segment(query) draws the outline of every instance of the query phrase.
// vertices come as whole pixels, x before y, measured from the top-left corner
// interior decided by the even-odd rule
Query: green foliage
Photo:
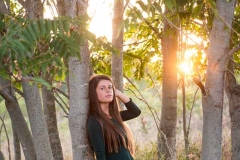
[[[240,40],[239,36],[240,30],[240,6],[238,5],[237,4],[234,14],[234,16],[232,24],[233,30],[232,28],[232,33],[230,43],[230,48],[233,48],[237,46],[238,44],[239,46]],[[240,63],[240,51],[237,51],[233,56],[234,61],[237,65],[238,64]],[[235,66],[235,71],[238,75],[240,71],[238,66],[236,68]]]
[[[148,4],[141,1],[137,1],[137,5],[140,5],[132,8],[126,12],[127,16],[125,20],[125,34],[124,36],[126,40],[127,50],[124,51],[124,67],[125,73],[128,77],[134,71],[134,77],[139,80],[144,77],[148,73],[155,70],[157,68],[150,68],[155,66],[151,64],[152,58],[157,55],[160,56],[160,43],[162,23],[161,21],[162,17],[158,14],[156,10],[153,6]],[[156,77],[160,77],[161,72],[158,72]],[[144,19],[144,14],[148,15],[148,17]],[[161,68],[161,66],[157,66]],[[149,72],[145,71],[148,70]]]
[[[171,27],[175,22],[176,17],[179,17],[181,22],[181,30],[185,31],[186,30],[191,33],[202,37],[202,39],[208,39],[209,32],[209,27],[212,23],[213,17],[212,5],[210,9],[209,6],[210,0],[207,5],[203,0],[188,1],[190,0],[178,1],[173,0],[169,1],[158,1],[153,3],[149,1],[144,3],[143,1],[137,1],[137,5],[133,7],[126,11],[125,28],[125,42],[128,49],[124,51],[124,66],[125,74],[129,76],[134,70],[134,77],[137,79],[146,78],[146,74],[154,75],[159,81],[162,75],[161,69],[162,66],[161,59],[160,59],[153,64],[152,59],[154,57],[161,57],[161,40],[163,28],[163,22],[167,20],[168,22],[172,23]],[[197,65],[198,69],[204,68],[205,64],[197,58],[203,56],[198,54],[197,57],[192,58],[197,62],[193,62]],[[199,48],[200,44],[195,44],[191,46],[187,46],[188,49],[195,48],[199,53],[203,54],[203,48]],[[162,7],[162,3],[164,3],[170,11],[164,15],[163,14],[161,9]],[[206,22],[204,27],[194,22],[195,18]],[[179,61],[181,58],[179,55]],[[189,45],[187,44],[181,44],[184,45]]]
[[[176,6],[176,1],[174,0],[163,0],[165,5],[169,10],[173,10],[174,6]]]
[[[68,62],[68,56],[74,56],[80,58],[80,46],[84,44],[88,40],[94,43],[96,40],[95,35],[86,30],[87,21],[88,19],[87,14],[73,19],[68,17],[59,17],[52,20],[46,19],[31,20],[19,16],[7,15],[1,15],[0,28],[2,36],[0,40],[0,51],[1,67],[0,71],[1,75],[18,75],[18,76],[30,74],[37,77],[44,73],[49,72],[58,79],[64,79],[67,74],[67,68],[65,67]]]
[[[101,74],[111,75],[111,54],[117,52],[117,50],[116,49],[112,47],[111,43],[108,42],[106,38],[107,37],[100,37],[96,39],[94,43],[90,43],[90,50],[91,56],[90,54],[91,59],[91,63],[93,70],[94,73],[98,74],[102,73]]]

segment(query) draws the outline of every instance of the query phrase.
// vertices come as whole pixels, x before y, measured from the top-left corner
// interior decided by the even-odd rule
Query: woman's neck
[[[109,111],[109,103],[101,103],[100,105],[103,112],[109,116],[110,116]]]

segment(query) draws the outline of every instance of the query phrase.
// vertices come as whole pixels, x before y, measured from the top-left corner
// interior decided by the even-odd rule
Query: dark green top
[[[118,152],[116,153],[108,153],[106,147],[107,149],[102,132],[102,128],[100,123],[95,117],[90,115],[88,119],[87,125],[88,137],[89,135],[90,142],[96,155],[96,159],[99,160],[133,160],[133,159],[128,149],[127,149],[123,146],[120,147]],[[141,114],[141,110],[134,104],[130,98],[130,101],[124,104],[126,105],[127,110],[121,111],[120,112],[121,117],[123,121],[126,121],[134,118],[140,115]],[[113,119],[116,123],[118,125],[116,121]]]

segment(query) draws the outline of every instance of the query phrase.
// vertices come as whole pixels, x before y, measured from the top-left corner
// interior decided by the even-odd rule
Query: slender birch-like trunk
[[[122,91],[123,91],[123,42],[124,24],[123,20],[124,6],[124,0],[114,0],[114,13],[112,23],[112,44],[114,48],[117,52],[113,52],[112,55],[111,72],[111,76],[113,80],[115,87]]]
[[[165,19],[163,33],[165,33],[162,38],[162,43],[163,65],[162,98],[162,107],[160,127],[161,133],[160,131],[158,139],[158,143],[159,151],[158,149],[159,158],[169,159],[169,158],[173,160],[176,159],[176,135],[177,113],[177,59],[178,37],[178,30],[170,26]],[[177,27],[178,25],[178,18],[174,22]]]
[[[231,31],[230,27],[232,23],[233,15],[235,7],[236,0],[229,1],[223,0],[216,0],[216,9],[217,11],[215,15],[211,32],[210,40],[207,58],[208,62],[207,68],[205,88],[206,92],[206,95],[203,95],[202,101],[203,107],[203,126],[202,149],[201,160],[222,160],[222,113],[223,109],[224,87],[224,77],[229,57],[227,54],[228,51],[230,35]]]
[[[53,157],[50,145],[46,122],[44,116],[39,90],[37,84],[33,83],[31,86],[29,83],[28,78],[24,77],[22,79],[22,86],[26,105],[32,133],[35,148],[37,157],[38,160],[53,160]]]
[[[33,140],[31,133],[28,127],[20,108],[18,101],[13,92],[13,89],[10,80],[2,79],[4,78],[0,77],[0,94],[5,100],[5,104],[8,112],[11,119],[12,126],[14,129],[21,144],[23,151],[26,160],[37,160],[36,155]]]
[[[69,125],[71,136],[72,142],[73,156],[73,160],[94,160],[93,155],[88,141],[86,128],[88,108],[89,108],[88,91],[88,84],[90,77],[90,55],[87,40],[84,45],[80,46],[80,53],[81,61],[76,57],[70,57],[69,66],[69,93],[70,98]],[[88,5],[88,1],[82,0],[77,1],[73,0],[65,0],[66,15],[72,17],[72,18],[78,16],[82,15],[86,13]]]

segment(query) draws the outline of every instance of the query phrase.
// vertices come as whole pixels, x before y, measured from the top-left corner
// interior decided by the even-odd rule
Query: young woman
[[[130,98],[118,90],[114,88],[112,81],[108,76],[102,75],[98,75],[92,77],[89,82],[89,93],[90,107],[87,125],[88,136],[97,160],[133,160],[134,148],[133,140],[131,132],[123,122],[134,118],[140,115],[141,113],[140,109],[134,104]],[[119,106],[116,98],[120,99],[126,106],[127,110],[119,111]]]

